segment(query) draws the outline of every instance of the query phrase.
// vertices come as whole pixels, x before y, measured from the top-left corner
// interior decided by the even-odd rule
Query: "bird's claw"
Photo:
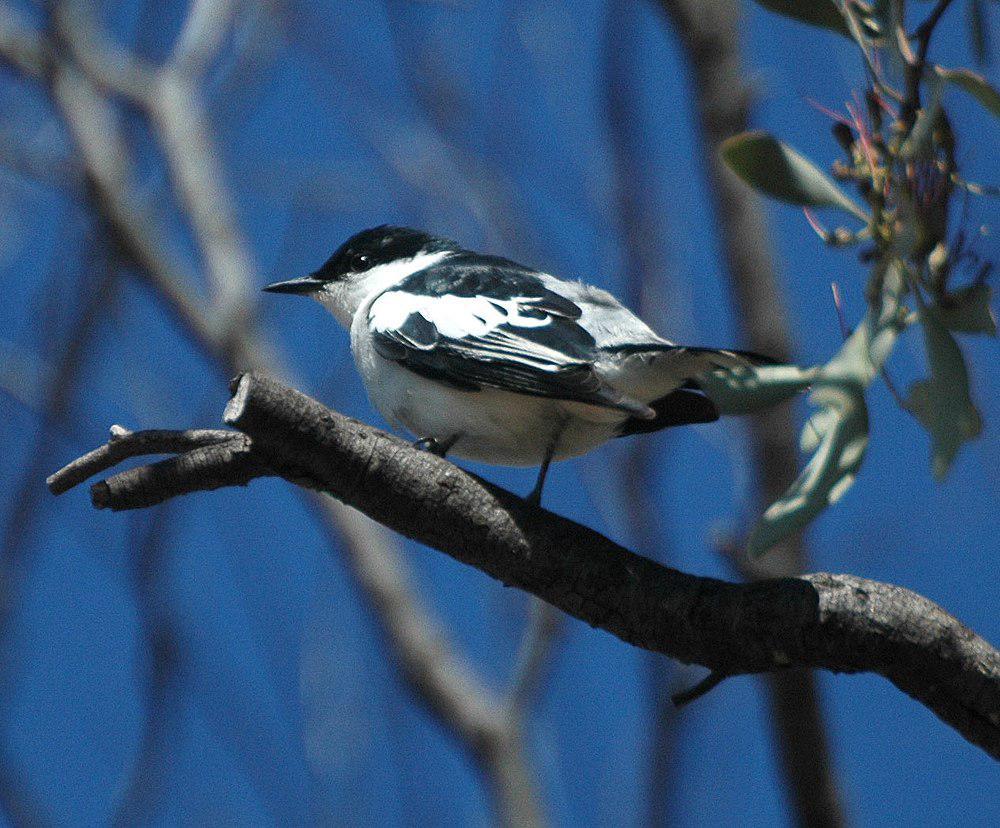
[[[426,451],[430,453],[443,458],[452,447],[458,439],[458,435],[455,435],[443,441],[433,437],[426,437],[415,440],[412,444],[413,448],[422,451]]]

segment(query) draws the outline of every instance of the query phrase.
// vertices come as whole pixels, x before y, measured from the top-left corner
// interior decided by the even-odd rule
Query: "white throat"
[[[331,312],[344,327],[350,328],[352,320],[358,309],[382,293],[398,284],[411,275],[436,263],[452,253],[448,250],[431,253],[423,253],[407,259],[403,259],[376,266],[361,274],[348,274],[342,279],[331,283],[314,295],[315,299]]]

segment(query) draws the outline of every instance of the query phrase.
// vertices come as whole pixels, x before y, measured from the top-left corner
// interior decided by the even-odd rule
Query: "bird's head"
[[[397,276],[401,279],[424,266],[428,256],[439,256],[460,249],[454,242],[409,228],[384,225],[357,233],[342,244],[318,270],[307,276],[264,286],[263,291],[311,296],[340,285],[373,281],[373,277]]]

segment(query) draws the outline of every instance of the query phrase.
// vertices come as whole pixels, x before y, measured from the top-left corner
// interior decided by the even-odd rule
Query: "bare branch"
[[[346,550],[353,572],[386,633],[386,637],[402,673],[418,700],[425,704],[471,753],[493,795],[500,824],[512,826],[534,826],[544,824],[539,804],[539,795],[525,759],[521,720],[508,716],[503,704],[476,676],[469,665],[457,655],[457,648],[412,587],[413,578],[400,552],[384,535],[388,532],[362,514],[313,491],[305,493],[331,540],[346,536]]]
[[[842,672],[873,672],[883,675],[993,757],[1000,758],[1000,652],[931,601],[906,589],[846,575],[816,574],[739,584],[689,575],[652,562],[617,545],[592,530],[537,507],[395,437],[334,412],[311,399],[262,376],[242,376],[223,419],[251,439],[245,452],[200,448],[169,461],[118,475],[93,487],[97,507],[129,510],[197,490],[247,482],[249,460],[295,483],[325,491],[390,528],[479,569],[505,583],[530,592],[570,614],[639,647],[705,666],[717,674],[769,673],[805,667]]]
[[[551,659],[553,645],[558,637],[563,620],[561,614],[547,603],[531,598],[528,606],[527,621],[518,650],[507,700],[508,708],[513,716],[524,717],[532,701],[536,696],[545,678]]]
[[[110,439],[106,444],[75,460],[48,478],[45,483],[53,494],[60,494],[74,487],[88,478],[113,467],[130,458],[154,454],[174,454],[223,443],[233,442],[236,448],[246,446],[247,440],[231,431],[223,430],[193,429],[184,431],[152,430],[134,432],[114,424],[110,429]]]
[[[235,218],[235,210],[224,184],[225,176],[211,140],[211,133],[195,83],[197,78],[187,70],[186,60],[195,59],[193,53],[215,48],[220,34],[205,29],[220,26],[224,30],[229,18],[228,4],[215,4],[215,11],[205,9],[211,3],[197,3],[181,37],[188,40],[180,44],[179,64],[171,63],[158,70],[111,47],[79,3],[62,4],[55,18],[58,34],[68,45],[88,76],[130,100],[150,113],[168,160],[171,175],[204,257],[222,327],[229,328],[246,308],[246,298],[255,271]]]
[[[155,95],[156,79],[156,67],[114,44],[101,30],[82,2],[60,2],[54,6],[52,15],[56,33],[87,76],[109,91],[122,96],[137,104],[144,104]]]
[[[235,208],[223,184],[224,176],[219,157],[212,144],[210,129],[198,95],[191,78],[177,71],[165,70],[159,76],[158,90],[151,112],[167,157],[174,182],[191,222],[205,261],[213,289],[213,297],[227,328],[237,322],[239,315],[246,310],[246,298],[251,284],[255,284],[254,267],[236,221]]]
[[[249,445],[241,445],[235,440],[201,447],[153,464],[121,472],[104,481],[94,484],[91,488],[92,500],[96,508],[115,508],[125,497],[137,509],[156,505],[173,497],[201,490],[207,490],[235,485],[244,485],[253,479],[270,473],[259,457],[251,453]],[[163,495],[169,491],[169,498]]]
[[[114,112],[92,82],[71,66],[60,64],[53,68],[50,81],[54,98],[72,133],[101,214],[105,217],[122,247],[140,266],[145,277],[203,350],[211,354],[219,351],[223,340],[217,324],[204,313],[204,303],[195,289],[196,278],[182,256],[165,241],[167,234],[158,221],[149,204],[137,197],[133,180],[131,156],[121,135]]]

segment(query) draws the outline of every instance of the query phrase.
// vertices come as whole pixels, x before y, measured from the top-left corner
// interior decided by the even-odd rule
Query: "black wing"
[[[413,275],[376,299],[369,310],[369,326],[377,352],[416,373],[463,390],[478,390],[488,386],[524,394],[581,402],[618,409],[640,418],[654,415],[650,408],[617,392],[601,380],[592,367],[598,353],[592,336],[577,323],[582,311],[574,302],[546,288],[535,272],[499,258],[460,255]]]

